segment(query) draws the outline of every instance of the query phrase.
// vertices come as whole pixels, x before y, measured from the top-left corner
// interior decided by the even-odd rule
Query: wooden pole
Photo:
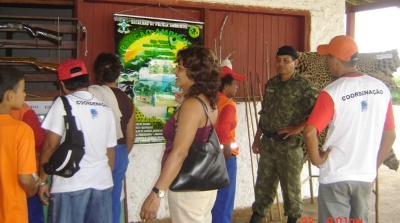
[[[256,128],[255,128],[257,132],[258,124],[259,124],[257,108],[256,104],[256,100],[254,91],[253,84],[250,84],[251,94],[252,92],[252,98],[254,113],[255,118],[256,122]],[[250,83],[253,83],[252,79],[252,75],[250,71],[249,75],[250,79]],[[257,153],[256,156],[257,164],[259,161],[259,156]],[[255,133],[254,134],[255,136]]]
[[[128,209],[127,196],[126,181],[126,177],[124,177],[123,185],[124,193],[124,219],[125,221],[123,222],[128,223]]]
[[[261,104],[263,100],[263,92],[261,86],[261,84],[258,73],[256,73],[256,80],[258,84],[259,93],[260,99]]]
[[[249,114],[251,125],[252,132],[253,134],[253,138],[255,135],[254,124],[253,117],[254,117],[252,113],[250,104],[249,105]],[[247,80],[244,80],[244,85],[246,98],[249,103],[250,103],[250,99],[248,88],[248,84]],[[256,153],[257,161],[257,165],[258,163],[258,156]],[[251,76],[251,71],[250,74],[249,76]]]
[[[266,56],[265,54],[266,58],[266,68],[267,80],[271,79],[270,78],[270,71],[269,56],[269,47],[267,42],[265,42],[265,52]]]
[[[313,185],[312,176],[313,178],[312,171],[312,167],[310,159],[307,159],[309,172],[309,180],[310,188],[311,202],[313,205],[314,201],[314,196]]]
[[[256,104],[256,100],[254,91],[253,84],[250,84],[250,88],[252,96],[253,107],[255,114],[256,126],[258,126],[259,120],[258,122],[258,117]],[[250,83],[253,83],[252,78],[252,76],[251,71],[249,76],[250,78]]]
[[[375,196],[375,223],[379,223],[379,188],[378,179],[379,173],[378,175],[378,171],[377,169],[377,174],[375,182],[375,194],[374,192]]]
[[[246,79],[245,82],[245,92],[247,99],[249,102],[250,104],[250,98],[248,90],[248,85],[247,87],[248,83]],[[255,135],[254,127],[254,123],[253,118],[251,118],[250,121],[251,121],[251,125],[253,136]],[[253,117],[254,117],[250,107],[249,106],[249,111],[250,117]],[[251,77],[251,73],[250,71],[250,75]]]
[[[250,154],[251,168],[253,183],[253,189],[255,186],[255,179],[254,168],[252,152],[252,148],[251,141],[252,137],[250,133],[249,118],[249,108],[250,106],[248,105],[249,101],[248,102],[248,97],[245,97],[245,105],[247,129],[248,134],[249,150]],[[247,94],[247,82],[245,79],[244,82],[245,94]]]

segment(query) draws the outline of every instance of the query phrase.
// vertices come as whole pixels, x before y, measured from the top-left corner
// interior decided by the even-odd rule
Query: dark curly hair
[[[64,86],[67,90],[72,91],[76,91],[80,89],[89,87],[90,84],[89,79],[89,75],[81,75],[65,80],[63,80]]]
[[[220,83],[220,71],[221,73],[220,62],[216,56],[210,49],[203,46],[192,45],[182,49],[178,51],[177,56],[176,62],[181,61],[183,66],[187,69],[187,74],[188,78],[194,81],[194,84],[189,88],[189,92],[185,92],[185,97],[195,97],[200,94],[204,94],[209,101],[212,109],[217,109],[218,94],[217,94]]]
[[[95,83],[99,85],[103,85],[105,83],[111,83],[116,81],[120,75],[121,70],[121,66],[119,58],[114,54],[110,53],[102,53],[97,56],[97,57],[94,63]]]

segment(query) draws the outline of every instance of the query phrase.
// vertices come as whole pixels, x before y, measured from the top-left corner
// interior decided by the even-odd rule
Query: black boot
[[[256,212],[253,212],[253,213],[249,222],[250,223],[262,223],[262,221],[264,217],[260,215]]]
[[[297,218],[294,218],[288,217],[287,223],[296,223],[297,222]]]

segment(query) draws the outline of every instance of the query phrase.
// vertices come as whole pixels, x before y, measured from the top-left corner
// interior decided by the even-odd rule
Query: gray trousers
[[[368,223],[368,213],[369,207],[368,203],[372,192],[372,183],[356,181],[345,181],[328,184],[319,184],[318,205],[318,223],[335,222],[335,223],[342,222],[359,222]]]

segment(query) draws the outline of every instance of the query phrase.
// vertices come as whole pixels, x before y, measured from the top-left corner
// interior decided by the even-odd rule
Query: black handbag
[[[66,97],[64,96],[60,96],[62,100],[67,114],[64,118],[66,129],[66,136],[64,141],[55,151],[50,158],[48,163],[43,164],[44,171],[50,175],[56,175],[61,176],[67,178],[72,177],[80,168],[79,164],[85,153],[84,147],[85,147],[84,137],[82,131],[78,130],[76,125],[75,118],[71,112],[71,107]]]
[[[188,155],[184,161],[179,173],[170,186],[169,189],[173,191],[202,191],[218,189],[228,186],[230,182],[226,167],[225,159],[221,151],[219,139],[218,138],[213,125],[211,124],[212,128],[210,134],[206,143],[192,144],[189,150]],[[196,97],[201,102],[208,119],[211,123],[206,105],[200,98]]]

